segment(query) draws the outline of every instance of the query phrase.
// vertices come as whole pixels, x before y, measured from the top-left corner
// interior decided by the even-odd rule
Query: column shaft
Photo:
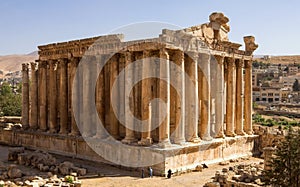
[[[243,90],[243,63],[245,63],[241,60],[238,60],[236,64],[236,106],[235,125],[235,133],[238,135],[245,135],[245,134],[243,130],[243,107],[244,109],[243,100],[243,93],[242,88]]]
[[[25,63],[23,64],[22,65],[22,128],[24,129],[28,129],[29,127],[29,73],[28,75],[29,69],[29,64]]]
[[[235,59],[233,58],[227,58],[227,92],[226,97],[227,95],[226,102],[226,133],[225,131],[226,136],[232,137],[235,136],[234,129],[234,123],[235,117],[234,119],[235,97],[235,75],[234,77],[235,69]]]
[[[79,59],[75,57],[72,59],[71,60],[71,65],[70,82],[69,87],[71,94],[71,99],[70,97],[71,105],[71,131],[70,135],[76,136],[80,135],[79,129],[77,124],[76,122],[75,115],[79,115],[79,93],[80,95],[79,86],[79,81],[78,83],[79,77],[75,78],[76,74],[76,71],[79,63]],[[73,104],[75,104],[78,106],[73,106]],[[78,116],[77,119],[79,119]],[[78,121],[79,123],[79,120]]]
[[[52,133],[56,133],[57,131],[57,101],[56,94],[57,96],[56,79],[57,61],[55,61],[51,60],[50,62],[49,60],[49,88],[50,86],[49,93],[50,100],[49,105],[50,105],[49,116],[49,132]]]
[[[97,74],[98,76],[96,84],[96,105],[98,116],[95,116],[99,118],[99,123],[95,123],[96,127],[96,133],[95,137],[98,138],[102,139],[107,137],[106,131],[105,128],[105,99],[104,95],[105,91],[104,84],[104,65],[106,61],[106,59],[105,55],[100,55],[102,56],[96,57],[97,67]]]
[[[215,130],[216,136],[214,137],[218,138],[222,138],[225,136],[224,133],[224,91],[225,86],[224,85],[224,57],[220,56],[215,56],[216,59],[218,64],[217,71],[217,78],[216,82],[217,86],[216,101],[216,128]]]
[[[149,145],[152,143],[151,132],[151,114],[150,110],[151,106],[149,105],[151,94],[151,83],[150,79],[144,79],[142,80],[141,93],[141,116],[143,121],[147,121],[148,119],[148,123],[143,123],[143,128],[141,135],[141,141],[138,143],[141,145]],[[150,51],[143,51],[143,56],[142,73],[142,77],[147,76],[148,72],[150,69],[151,68],[149,63]]]
[[[187,141],[192,142],[196,142],[194,143],[200,142],[200,138],[198,136],[198,128],[199,110],[198,79],[198,53],[189,53],[185,58],[185,63],[184,61],[185,69],[185,70],[188,75],[189,79],[185,79],[185,99],[186,117],[185,122],[186,120],[186,137]]]
[[[253,134],[252,125],[252,62],[250,61],[245,61],[245,104],[245,122],[244,131],[248,134],[250,135]]]
[[[118,64],[119,56],[120,55],[116,54],[112,57],[111,58],[111,62],[110,81],[110,85],[111,95],[109,99],[112,101],[110,102],[115,102],[119,103],[118,100],[118,91],[112,92],[113,85],[118,75]],[[111,134],[115,139],[119,139],[119,127],[118,120],[116,117],[115,112],[113,109],[112,104],[110,106],[110,126]],[[119,86],[115,87],[118,88],[118,87]]]
[[[68,89],[67,74],[68,76],[67,69],[67,60],[65,59],[63,59],[59,61],[60,71],[60,96],[59,101],[60,121],[60,129],[59,133],[62,134],[66,134],[68,131],[67,126],[68,128]]]
[[[37,128],[38,124],[38,83],[37,72],[38,74],[37,63],[35,62],[31,62],[31,78],[30,95],[31,108],[30,113],[30,129],[36,130],[35,129]]]
[[[48,130],[47,129],[47,75],[46,73],[47,65],[46,61],[41,61],[39,64],[39,103],[39,122],[38,120],[39,126],[39,130],[44,131]]]
[[[174,63],[179,66],[176,68],[181,70],[176,70],[174,77],[176,80],[177,91],[175,115],[176,121],[174,143],[179,144],[184,144],[185,142],[185,90],[184,92],[185,86],[185,79],[184,56],[184,52],[180,51],[176,51],[174,55]]]
[[[131,94],[130,95],[131,89],[129,86],[133,81],[134,72],[133,67],[125,71],[125,93],[124,97],[125,95],[124,101],[125,99],[125,105],[129,105],[130,110],[125,110],[125,128],[126,126],[125,133],[125,137],[122,141],[123,143],[127,143],[129,144],[133,142],[137,141],[134,135],[134,130],[133,132],[134,127],[134,123],[132,119],[133,118],[129,118],[130,112],[133,116],[134,110],[134,102],[133,93]],[[126,52],[125,55],[125,69],[132,61],[132,56],[131,52]],[[126,97],[129,96],[129,98]]]
[[[212,139],[210,135],[210,126],[211,114],[210,116],[211,105],[210,100],[211,102],[211,97],[210,90],[211,92],[210,77],[210,54],[208,54],[202,53],[201,55],[200,53],[201,61],[201,67],[203,78],[202,76],[201,95],[201,126],[200,135],[201,139],[208,141]]]
[[[162,123],[159,126],[159,144],[161,147],[165,147],[169,145],[170,143],[169,135],[170,131],[170,77],[169,56],[168,52],[164,49],[160,49],[160,73],[159,90],[158,88],[159,94],[159,98],[163,100],[165,102],[166,108],[163,108],[162,103],[159,104],[159,116],[160,122],[162,119]]]

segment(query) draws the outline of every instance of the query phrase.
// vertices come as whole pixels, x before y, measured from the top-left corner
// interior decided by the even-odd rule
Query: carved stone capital
[[[207,53],[201,53],[199,54],[201,61],[201,62],[208,63],[210,62],[211,55]]]
[[[217,63],[221,65],[225,63],[224,62],[225,57],[223,56],[215,55],[214,58],[216,59]]]
[[[130,51],[126,51],[125,54],[125,63],[128,64],[132,62],[132,53]]]
[[[56,70],[57,68],[57,64],[59,63],[55,60],[50,60],[49,62],[49,66],[50,70]]]
[[[59,59],[58,61],[59,65],[64,66],[67,64],[68,60],[64,58],[63,59]]]
[[[28,71],[29,69],[29,63],[23,63],[22,66],[22,71]]]
[[[38,65],[38,68],[47,68],[47,61],[40,61]]]
[[[31,68],[32,71],[36,71],[38,68],[38,63],[36,62],[30,62]]]
[[[149,50],[144,50],[143,53],[143,58],[151,57],[151,51]]]
[[[226,58],[226,60],[228,68],[235,67],[235,59],[233,58]]]
[[[176,50],[173,56],[174,60],[175,63],[179,65],[180,64],[184,61],[184,52],[180,50],[177,51]]]
[[[244,64],[244,61],[242,59],[238,59],[236,62],[236,67],[239,68],[243,68]]]
[[[160,53],[160,58],[167,59],[169,59],[169,55],[167,50],[165,48],[161,48],[163,49],[160,49],[159,55]]]
[[[251,68],[252,66],[252,61],[248,60],[245,60],[244,62],[245,68]]]

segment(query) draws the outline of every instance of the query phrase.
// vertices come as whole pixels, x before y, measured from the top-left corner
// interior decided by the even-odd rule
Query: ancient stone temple
[[[123,41],[123,34],[108,35],[85,39],[39,46],[39,59],[29,64],[23,64],[23,93],[22,130],[3,132],[0,141],[72,156],[97,161],[107,162],[128,167],[142,167],[152,165],[157,174],[165,173],[169,168],[173,171],[184,171],[195,168],[199,164],[216,162],[253,154],[254,140],[257,136],[252,134],[252,53],[257,47],[252,36],[244,36],[245,50],[240,50],[241,45],[229,41],[228,34],[230,30],[228,18],[221,13],[214,13],[210,15],[208,23],[179,30],[165,30],[156,38],[133,41]]]

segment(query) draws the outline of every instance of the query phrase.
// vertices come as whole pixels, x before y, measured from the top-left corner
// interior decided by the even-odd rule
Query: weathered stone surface
[[[198,165],[195,167],[195,171],[200,172],[203,170],[203,166],[202,165]]]
[[[223,13],[219,12],[215,12],[213,13],[209,16],[209,20],[212,22],[216,22],[220,24],[221,25],[225,24],[229,22],[229,20]]]
[[[221,186],[219,182],[210,182],[208,183],[207,183],[203,186],[206,187],[220,187]]]
[[[16,166],[14,165],[10,165],[12,166],[9,166],[7,173],[8,177],[12,179],[18,178],[22,177],[22,171],[20,169],[16,168]]]
[[[9,148],[8,151],[9,151],[8,156],[8,161],[14,161],[18,160],[18,154],[23,153],[24,153],[24,149],[25,151],[24,147],[16,147],[12,148]]]

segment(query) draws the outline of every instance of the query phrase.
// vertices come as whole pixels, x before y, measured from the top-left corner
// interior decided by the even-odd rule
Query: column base
[[[206,135],[200,138],[203,140],[206,141],[210,141],[214,138],[210,137],[212,136]]]
[[[46,129],[37,129],[37,132],[46,132],[48,130]]]
[[[249,135],[253,135],[255,133],[251,130],[249,130],[247,131],[246,129],[245,133]]]
[[[235,137],[237,135],[233,132],[227,132],[224,134],[228,137]]]
[[[158,145],[159,147],[164,148],[171,147],[172,144],[171,143],[169,140],[163,140],[159,142]]]
[[[99,139],[106,139],[108,136],[105,134],[96,134],[92,137],[94,138]]]
[[[125,137],[121,142],[125,144],[130,144],[138,141],[137,140],[137,139],[133,137]]]
[[[183,138],[179,138],[181,139],[176,139],[175,138],[174,143],[180,145],[185,145],[186,143],[185,139]]]
[[[57,133],[57,130],[55,129],[51,129],[47,132],[52,133]]]
[[[88,133],[84,133],[83,132],[82,137],[86,137],[91,138],[93,137],[93,135]],[[66,134],[66,133],[65,132],[65,134]]]
[[[220,133],[216,135],[215,138],[225,138],[225,134],[224,133]]]
[[[74,136],[80,136],[80,132],[72,132],[67,135]]]
[[[145,138],[141,139],[138,143],[138,145],[147,146],[151,145],[152,143],[152,138]]]
[[[198,137],[194,137],[190,139],[189,142],[196,143],[202,142],[200,141],[202,140]]]
[[[24,130],[28,130],[29,129],[29,125],[24,125],[26,126],[22,126],[23,131]]]
[[[238,135],[243,136],[247,134],[243,131],[236,131],[235,133]]]

